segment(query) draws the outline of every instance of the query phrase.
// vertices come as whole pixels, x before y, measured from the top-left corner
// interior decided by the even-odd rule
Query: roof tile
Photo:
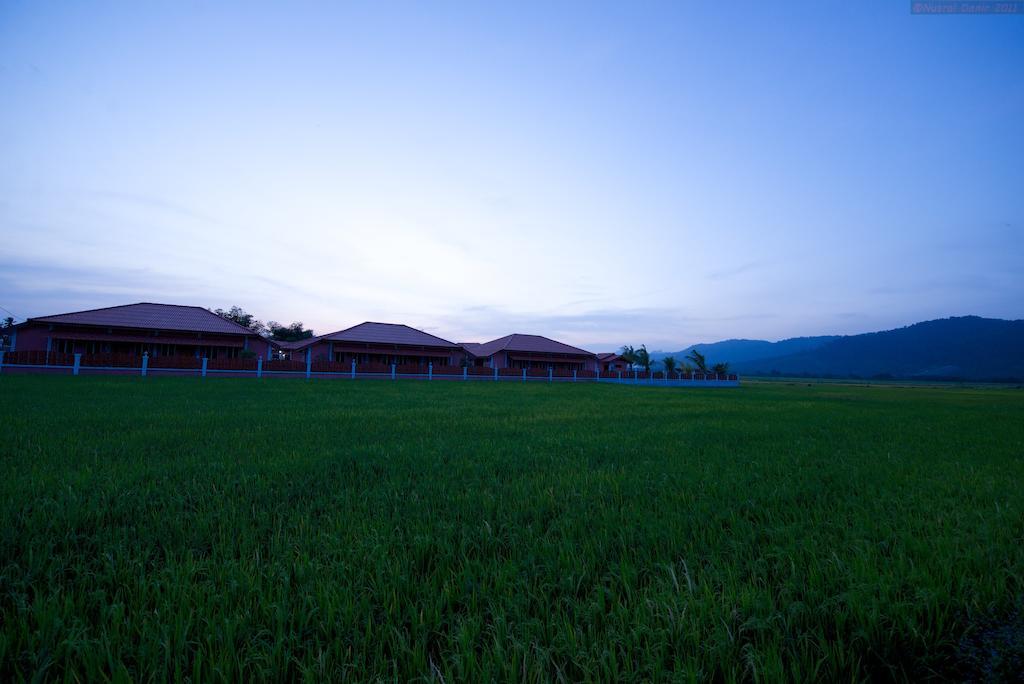
[[[408,326],[401,324],[396,324],[372,322],[365,322],[347,329],[325,335],[320,338],[328,341],[402,345],[426,347],[439,347],[452,348],[459,347],[455,343]]]
[[[582,355],[593,357],[593,353],[538,335],[512,334],[481,344],[468,343],[461,345],[468,351],[477,357],[486,357],[500,351],[558,354]]]
[[[139,303],[33,318],[25,322],[31,322],[140,329],[172,330],[241,335],[256,335],[253,331],[201,307],[151,303]]]

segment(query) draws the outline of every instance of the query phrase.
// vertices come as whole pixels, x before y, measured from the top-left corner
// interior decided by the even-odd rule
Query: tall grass
[[[0,377],[5,406],[0,447],[0,679],[328,679],[594,681],[924,678],[965,676],[958,646],[979,620],[1012,614],[1024,594],[1024,401],[1021,391],[785,385],[760,385],[733,391],[578,385],[463,383],[16,377]]]

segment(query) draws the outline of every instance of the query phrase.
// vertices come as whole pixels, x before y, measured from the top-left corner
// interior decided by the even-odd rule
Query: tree
[[[266,326],[270,339],[278,341],[295,341],[308,339],[314,336],[313,330],[304,328],[303,322],[294,322],[290,325],[286,326],[275,321],[269,321]]]
[[[699,372],[706,373],[708,370],[706,359],[704,355],[696,349],[693,349],[685,358],[693,364]]]
[[[651,367],[651,359],[645,345],[641,345],[639,349],[635,350],[635,364],[641,366],[645,371],[649,371]]]
[[[664,369],[667,374],[672,373],[676,371],[676,361],[674,357],[670,355],[662,358],[662,364],[664,365]]]
[[[729,370],[729,364],[726,362],[720,362],[713,365],[711,369],[713,373],[720,374],[728,374]]]
[[[634,349],[631,345],[624,345],[620,350],[619,355],[632,367],[636,362],[636,353]]]
[[[13,317],[9,316],[3,320],[3,323],[0,327],[0,348],[5,348],[9,346],[12,332],[10,332],[14,325],[14,321]]]
[[[258,334],[264,335],[267,331],[266,326],[253,315],[245,311],[240,306],[233,306],[227,311],[219,308],[212,311],[213,313],[227,320],[232,321],[249,329]]]

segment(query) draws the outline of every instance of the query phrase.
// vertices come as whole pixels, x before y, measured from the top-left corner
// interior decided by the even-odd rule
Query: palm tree
[[[646,371],[649,371],[651,366],[651,360],[646,345],[641,345],[639,349],[635,350],[635,363],[640,366]]]
[[[698,371],[704,373],[708,372],[707,362],[705,356],[696,349],[693,349],[686,357],[687,360],[691,361]]]
[[[630,345],[625,345],[620,349],[619,355],[631,366],[636,363],[636,352],[634,348]]]
[[[663,358],[662,361],[666,374],[672,373],[676,371],[676,361],[674,357],[670,355]]]
[[[713,365],[711,369],[713,373],[720,374],[728,374],[729,370],[729,364],[726,362],[720,362]]]

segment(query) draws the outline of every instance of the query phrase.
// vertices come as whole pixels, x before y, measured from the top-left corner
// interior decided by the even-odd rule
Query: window
[[[57,353],[64,354],[70,354],[74,353],[74,340],[57,339],[52,342],[51,350]]]

